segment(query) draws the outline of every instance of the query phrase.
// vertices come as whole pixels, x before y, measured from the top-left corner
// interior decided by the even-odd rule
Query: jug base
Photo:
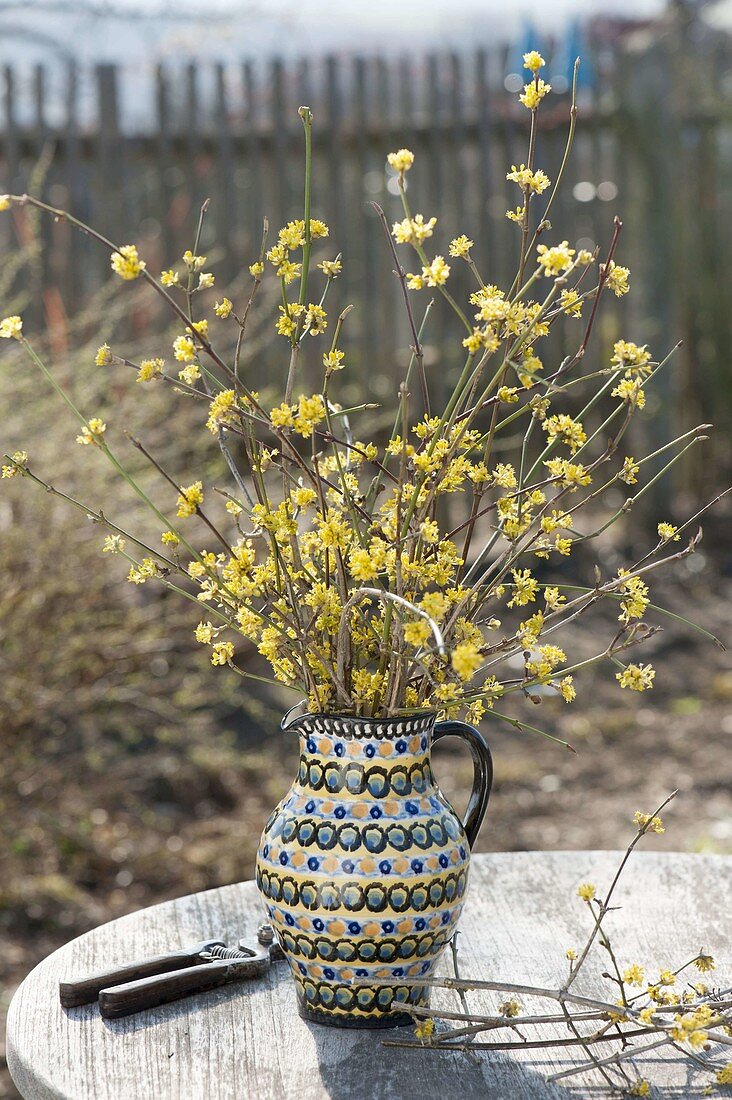
[[[408,1026],[414,1026],[416,1022],[415,1018],[406,1013],[383,1015],[349,1015],[345,1013],[334,1013],[314,1008],[307,1004],[298,1002],[298,1015],[307,1022],[330,1027],[339,1028],[373,1030],[390,1029]]]

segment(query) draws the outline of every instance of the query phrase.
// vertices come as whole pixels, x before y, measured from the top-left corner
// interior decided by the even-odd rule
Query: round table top
[[[23,1097],[74,1100],[193,1100],[239,1100],[251,1096],[263,1100],[411,1100],[437,1100],[447,1096],[493,1100],[542,1100],[605,1095],[597,1078],[578,1076],[550,1085],[545,1078],[574,1064],[582,1055],[572,1048],[468,1054],[382,1046],[383,1040],[412,1032],[347,1031],[305,1023],[297,1015],[294,987],[286,962],[273,963],[265,977],[220,988],[113,1022],[101,1018],[96,1004],[63,1011],[58,996],[58,980],[76,978],[218,936],[230,944],[254,936],[265,912],[252,881],[184,897],[117,919],[74,940],[41,962],[18,988],[10,1008],[7,1039],[8,1065]],[[594,881],[601,896],[619,862],[618,852],[530,852],[474,856],[459,945],[461,976],[558,988],[566,973],[565,949],[583,945],[588,932],[588,912],[576,895],[578,882]],[[732,857],[634,853],[614,898],[622,908],[607,918],[607,929],[623,966],[638,960],[651,972],[663,966],[679,965],[703,948],[715,956],[721,981],[729,977],[732,960]],[[694,1068],[666,1055],[652,1064],[638,1060],[636,1068],[661,1086],[690,1089],[674,1095],[696,1095]],[[578,979],[577,991],[607,997],[607,984],[599,976],[606,964],[601,952]],[[472,1011],[495,1011],[500,994],[469,993]],[[458,1009],[454,991],[434,990],[432,1003]],[[453,974],[448,951],[438,973]]]

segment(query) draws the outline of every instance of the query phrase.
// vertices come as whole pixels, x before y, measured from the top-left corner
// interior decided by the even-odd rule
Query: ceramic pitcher
[[[310,714],[283,723],[283,728],[299,730],[301,759],[295,781],[266,824],[257,856],[257,882],[296,983],[300,1015],[313,1022],[346,1027],[391,1027],[413,1022],[406,1006],[428,1004],[429,990],[421,981],[431,973],[456,928],[467,890],[470,853],[486,809],[493,777],[490,751],[479,730],[455,720],[436,723],[433,711],[386,719]],[[436,740],[452,733],[468,742],[474,762],[474,783],[464,823],[460,820],[434,782],[430,750]]]

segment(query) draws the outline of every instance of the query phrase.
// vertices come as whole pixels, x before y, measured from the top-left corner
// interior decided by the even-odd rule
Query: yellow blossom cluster
[[[165,362],[163,358],[143,359],[139,366],[136,381],[139,383],[146,383],[163,376]]]
[[[99,443],[106,431],[106,425],[104,421],[96,417],[90,419],[76,438],[76,442],[82,445],[89,445]]]
[[[203,502],[203,489],[202,482],[196,481],[187,487],[182,489],[177,501],[177,515],[182,518],[188,517],[194,515],[199,507]]]
[[[314,394],[310,396],[300,395],[297,404],[291,405],[284,403],[270,410],[269,416],[272,424],[275,428],[286,429],[292,429],[305,438],[312,436],[314,430],[325,418],[325,404],[321,394]]]
[[[655,671],[650,664],[643,665],[629,664],[626,668],[616,674],[616,678],[622,688],[627,688],[634,691],[642,692],[651,688],[655,675]]]
[[[403,148],[395,152],[389,153],[387,158],[389,166],[395,171],[403,174],[411,168],[414,161],[414,155],[409,149]]]
[[[13,315],[5,318],[0,322],[0,338],[10,339],[11,338],[20,339],[22,332],[23,325],[21,317],[17,315]]]
[[[23,473],[27,466],[28,462],[28,453],[25,451],[16,451],[10,457],[11,463],[2,465],[0,472],[1,479],[9,479]]]
[[[395,222],[392,228],[393,236],[398,243],[420,243],[432,236],[434,228],[437,223],[437,217],[432,217],[425,221],[423,214],[417,214],[412,218],[407,218],[399,222]]]
[[[538,108],[542,100],[551,90],[551,85],[547,83],[541,78],[537,78],[533,81],[525,85],[523,92],[519,97],[520,102],[528,109],[534,111]]]
[[[145,268],[145,263],[140,259],[135,244],[121,246],[118,251],[112,252],[111,263],[112,270],[124,280],[130,281],[138,278]]]
[[[617,447],[659,369],[647,347],[621,338],[599,364],[589,340],[602,292],[622,297],[630,290],[630,270],[567,239],[551,242],[545,194],[552,186],[531,142],[524,158],[506,172],[519,200],[506,216],[521,228],[515,279],[499,287],[479,270],[487,258],[466,232],[442,238],[438,217],[411,209],[415,155],[400,147],[385,157],[402,210],[390,216],[392,247],[409,246],[416,258],[397,273],[410,290],[436,290],[429,298],[454,313],[461,364],[456,370],[429,355],[435,342],[425,319],[425,344],[408,298],[412,350],[395,418],[351,400],[370,365],[349,352],[345,302],[328,317],[342,267],[340,252],[316,262],[310,246],[330,236],[326,223],[310,216],[311,177],[303,215],[286,222],[250,265],[250,299],[241,313],[229,296],[204,295],[194,321],[190,296],[217,282],[197,246],[152,280],[132,243],[111,252],[111,269],[125,281],[144,275],[183,323],[172,335],[173,372],[152,353],[136,367],[137,383],[172,382],[169,390],[206,409],[200,421],[216,439],[235,478],[234,493],[204,498],[203,478],[178,487],[174,510],[186,534],[156,506],[158,549],[139,561],[125,547],[142,545],[111,525],[102,552],[124,556],[135,586],[154,578],[207,605],[194,634],[216,667],[235,666],[236,644],[242,637],[269,663],[274,680],[305,695],[310,708],[380,715],[425,708],[478,722],[490,711],[498,721],[512,721],[498,700],[572,703],[582,682],[581,670],[601,658],[613,663],[618,686],[640,693],[653,687],[655,668],[617,659],[646,636],[639,622],[651,610],[646,563],[597,580],[594,590],[566,575],[566,559],[608,526],[597,514],[605,489],[637,485],[649,456],[622,456]],[[251,355],[241,354],[246,319],[267,263],[276,278],[274,327],[290,344],[281,373],[270,372],[261,401],[246,379]],[[573,656],[560,630],[600,599],[619,605],[617,638],[606,652],[583,661]],[[522,59],[529,76],[518,101],[536,113],[552,88],[539,75],[545,60],[533,49]],[[105,421],[79,412],[81,442],[120,466],[105,440]],[[560,365],[548,339],[558,327],[586,331]],[[1,477],[38,479],[21,450],[6,456]],[[0,337],[17,340],[38,366],[18,315],[0,320]],[[211,347],[218,320],[234,319],[235,354]],[[684,525],[660,521],[656,551],[680,538]],[[93,358],[96,367],[129,363],[104,343]],[[663,831],[659,819],[638,813],[635,820],[641,830]],[[609,395],[619,402],[605,422],[597,398]],[[333,334],[316,355],[304,337],[327,333]],[[623,974],[626,984],[642,985],[643,971],[632,965]],[[654,987],[658,997],[671,996],[664,971]],[[577,893],[590,904],[595,887],[585,882]],[[611,523],[630,508],[612,503]],[[581,317],[587,301],[587,324],[567,324]],[[609,479],[595,472],[607,462]]]

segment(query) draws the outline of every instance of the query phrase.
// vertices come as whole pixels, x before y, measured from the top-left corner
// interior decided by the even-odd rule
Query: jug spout
[[[307,712],[307,701],[302,699],[288,710],[282,718],[280,727],[282,731],[298,730],[301,720],[309,716]]]

